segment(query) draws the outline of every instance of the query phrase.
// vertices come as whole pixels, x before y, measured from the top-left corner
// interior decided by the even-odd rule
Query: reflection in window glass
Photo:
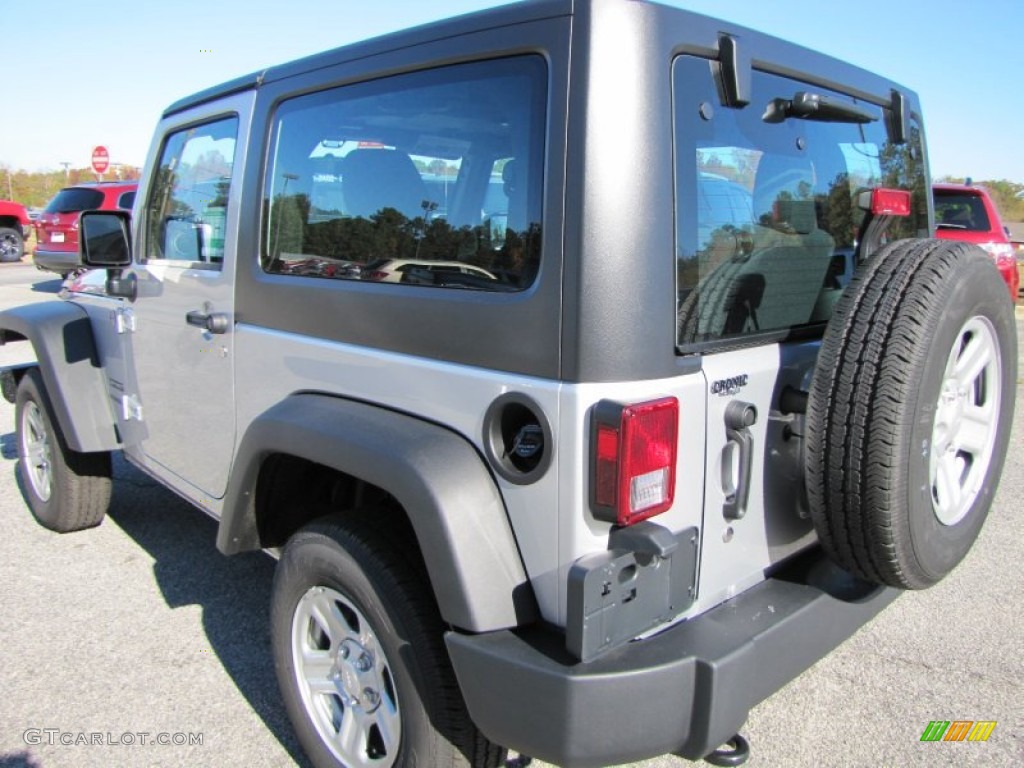
[[[539,268],[546,70],[542,57],[526,56],[454,66],[388,78],[303,96],[283,103],[275,118],[271,160],[265,185],[262,248],[263,268],[273,273],[373,282],[498,291],[516,291],[530,286]]]
[[[224,231],[234,157],[238,122],[237,117],[189,128],[170,135],[165,142],[147,207],[146,258],[218,264],[224,259]]]
[[[891,227],[891,238],[927,233],[927,202],[920,148],[920,132],[914,125],[907,145],[889,144],[881,108],[873,107],[878,119],[866,124],[801,120],[764,120],[767,105],[808,87],[785,77],[753,72],[753,104],[743,109],[721,109],[702,116],[695,105],[718,102],[717,92],[706,61],[682,55],[675,62],[677,283],[678,289],[677,344],[684,353],[710,342],[734,344],[770,336],[782,337],[801,329],[819,334],[856,267],[856,239],[864,216],[855,203],[860,192],[881,186],[912,191],[914,215]],[[822,90],[828,96],[851,102],[851,98]]]

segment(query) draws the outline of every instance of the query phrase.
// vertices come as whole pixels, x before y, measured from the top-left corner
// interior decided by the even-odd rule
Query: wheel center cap
[[[358,676],[354,669],[348,664],[342,664],[339,669],[340,681],[342,687],[346,695],[350,699],[357,699],[360,692],[360,689]]]
[[[344,697],[350,706],[359,705],[365,712],[373,712],[381,703],[372,654],[356,641],[349,639],[342,642],[339,647],[335,662],[336,677]]]

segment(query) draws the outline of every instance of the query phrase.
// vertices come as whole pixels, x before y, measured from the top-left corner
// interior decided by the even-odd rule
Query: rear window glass
[[[272,153],[265,184],[261,263],[267,272],[313,277],[508,292],[528,288],[539,270],[547,65],[540,56],[523,56],[440,68],[361,83],[298,97],[282,104],[275,117]]]
[[[103,193],[99,190],[87,188],[66,188],[57,193],[44,210],[47,213],[71,213],[101,208],[103,200]]]
[[[979,195],[969,193],[951,192],[936,190],[934,199],[936,220],[937,227],[941,229],[954,230],[962,230],[976,232],[991,232],[992,226],[985,208],[984,202]]]
[[[854,203],[860,192],[877,187],[898,188],[913,192],[913,214],[890,228],[891,238],[924,235],[928,230],[926,190],[918,127],[912,122],[911,137],[905,146],[888,143],[883,108],[783,77],[754,71],[751,104],[739,110],[721,106],[708,61],[681,55],[673,66],[676,176],[677,342],[680,352],[696,351],[709,344],[744,344],[786,337],[794,333],[819,334],[854,271],[857,232],[864,216]],[[799,91],[811,91],[862,109],[876,119],[869,122],[822,122],[786,117],[772,110],[779,100],[792,99]]]

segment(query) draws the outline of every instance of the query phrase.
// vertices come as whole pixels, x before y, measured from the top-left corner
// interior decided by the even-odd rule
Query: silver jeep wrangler
[[[0,340],[31,342],[39,364],[4,374],[16,407],[17,443],[28,506],[42,525],[65,532],[100,524],[109,502],[113,450],[220,521],[216,545],[227,554],[263,548],[280,558],[269,614],[280,690],[300,741],[316,766],[498,765],[508,748],[568,767],[620,763],[665,753],[738,765],[749,752],[739,732],[750,709],[841,643],[904,590],[934,585],[966,555],[987,516],[1006,453],[1017,375],[1013,310],[992,260],[974,246],[931,239],[933,216],[920,108],[914,92],[860,69],[733,25],[637,0],[534,0],[360,43],[235,80],[171,105],[157,126],[134,212],[83,212],[81,257],[97,289],[0,313]]]

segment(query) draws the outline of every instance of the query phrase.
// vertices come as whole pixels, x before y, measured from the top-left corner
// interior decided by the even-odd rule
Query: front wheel
[[[98,525],[105,515],[110,502],[112,467],[110,453],[79,453],[69,447],[54,418],[48,395],[38,368],[32,368],[25,373],[18,385],[16,396],[16,431],[19,466],[28,503],[35,517],[44,527],[60,532],[76,531]]]
[[[493,766],[499,764],[504,752],[487,741],[469,720],[443,642],[443,625],[421,568],[399,555],[381,533],[364,520],[333,516],[314,522],[295,535],[285,549],[275,577],[271,621],[275,667],[286,708],[307,755],[320,768],[343,766]]]

